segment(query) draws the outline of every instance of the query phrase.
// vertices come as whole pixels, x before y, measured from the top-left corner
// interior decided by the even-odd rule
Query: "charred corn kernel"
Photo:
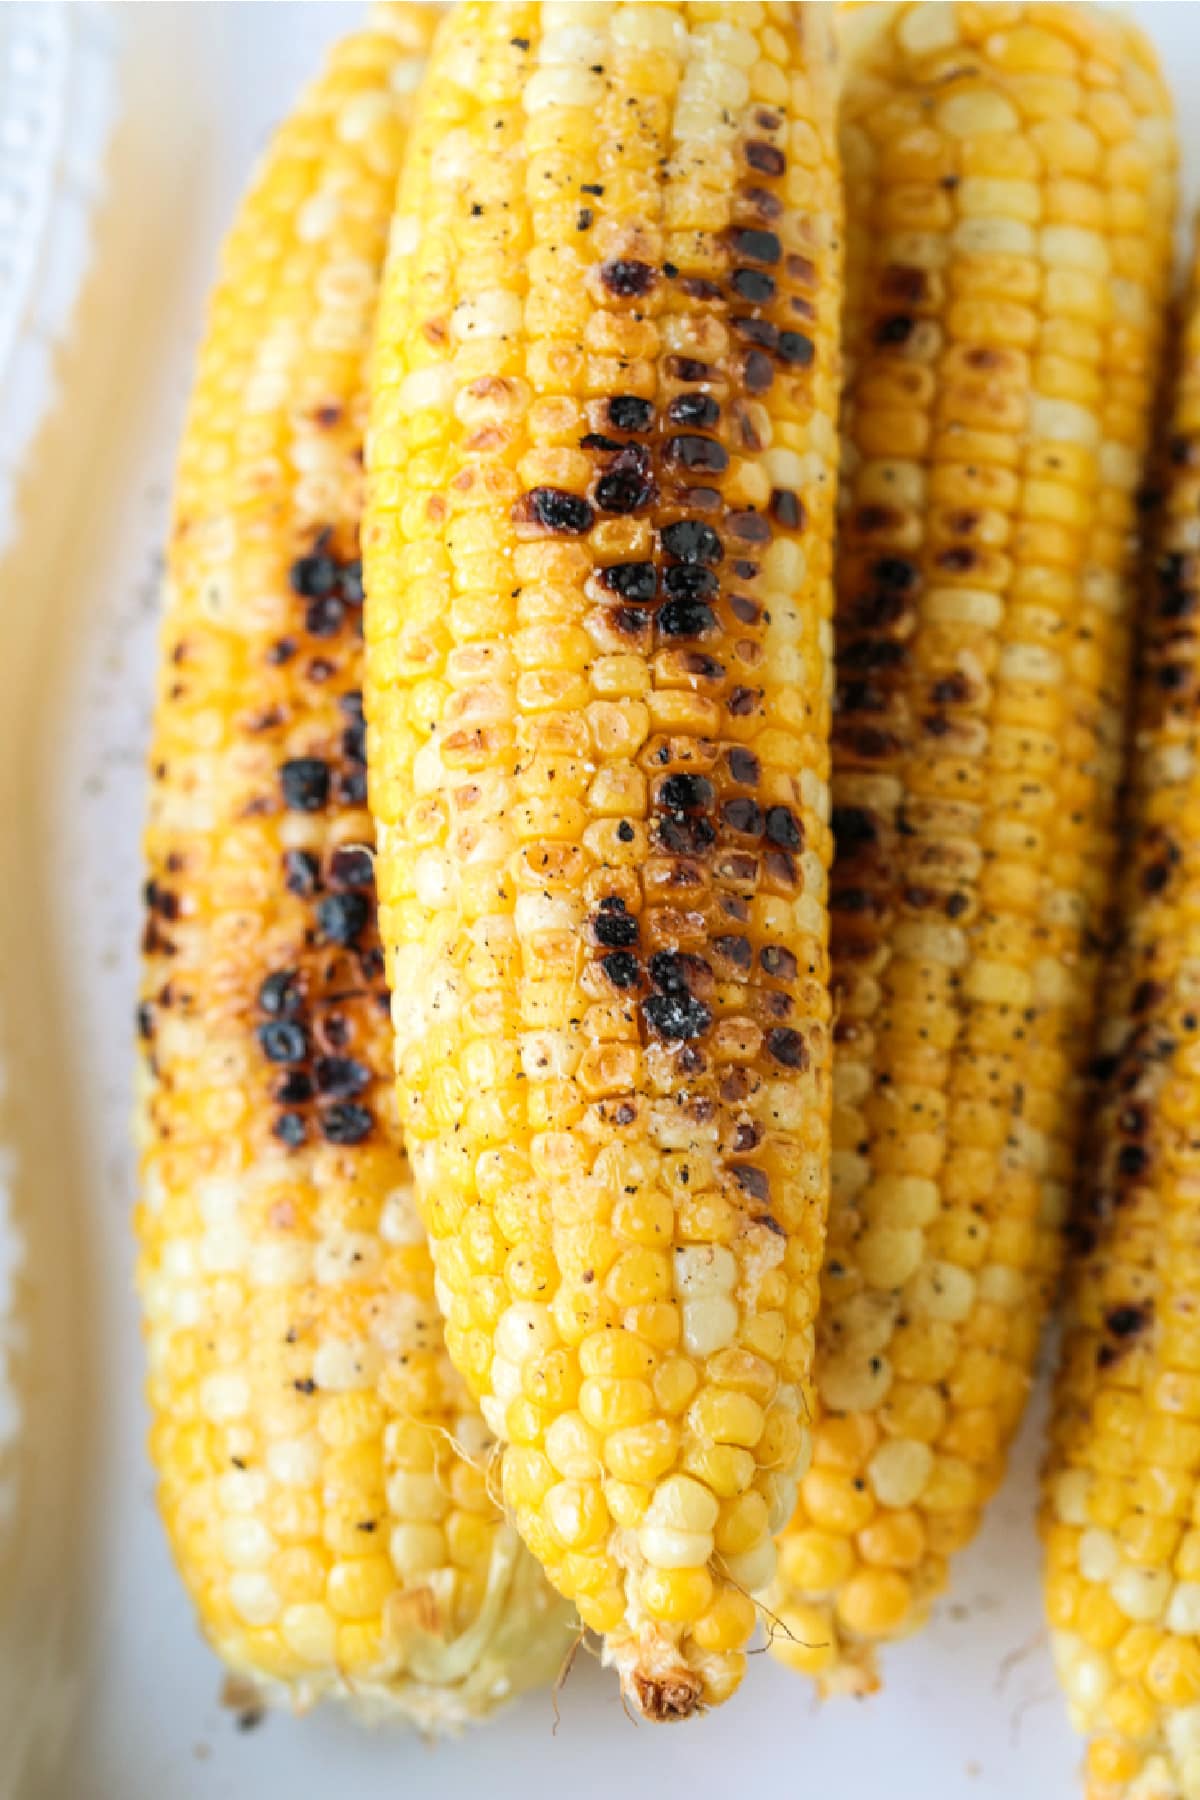
[[[1168,269],[1174,149],[1165,93],[1134,31],[1070,6],[943,7],[857,6],[846,17],[840,128],[847,192],[843,493],[836,570],[832,963],[840,1010],[831,1210],[817,1343],[814,1452],[766,1606],[831,1600],[833,1650],[821,1686],[854,1691],[875,1685],[873,1643],[921,1623],[950,1556],[973,1535],[1023,1407],[1042,1313],[1055,1278],[1109,894],[1134,591],[1133,552]],[[1129,1435],[1105,1441],[1121,1472],[1191,1456],[1191,1390],[1175,1384],[1158,1453]],[[1149,1523],[1131,1546],[1127,1623],[1157,1602],[1169,1533]],[[788,1542],[842,1536],[850,1552],[833,1591],[817,1558],[807,1588]]]
[[[502,1477],[518,1526],[571,1596],[576,1532],[607,1515],[627,1604],[617,1616],[609,1587],[585,1609],[638,1708],[663,1719],[724,1697],[741,1678],[745,1588],[767,1578],[806,1442],[832,1105],[826,915],[831,577],[840,231],[828,9],[613,4],[463,4],[440,35],[401,185],[381,314],[368,451],[367,692],[382,931],[393,991],[398,1105],[437,1271],[448,1348],[509,1455],[544,1454],[566,1490]],[[561,1356],[553,1390],[524,1372]]]
[[[364,783],[358,557],[364,368],[412,82],[434,19],[424,7],[380,7],[374,27],[347,41],[273,144],[227,246],[179,464],[154,744],[141,1005],[139,1279],[148,1343],[152,1449],[166,1529],[209,1638],[227,1663],[273,1698],[355,1697],[433,1728],[458,1725],[528,1682],[552,1678],[569,1638],[566,1615],[490,1497],[480,1471],[491,1442],[445,1352],[427,1255],[395,1122]],[[483,1218],[463,1242],[475,1269],[493,1269],[504,1245]]]
[[[1071,1646],[1056,1644],[1056,1658],[1076,1726],[1089,1737],[1088,1766],[1095,1793],[1190,1795],[1197,1792],[1200,1685],[1200,1535],[1190,1528],[1200,1504],[1200,1442],[1196,1428],[1195,1296],[1197,981],[1191,950],[1198,818],[1192,696],[1200,679],[1200,653],[1193,619],[1200,587],[1194,544],[1200,462],[1200,263],[1197,256],[1182,312],[1174,386],[1164,432],[1158,515],[1151,521],[1154,555],[1142,626],[1135,746],[1129,785],[1119,927],[1092,1097],[1092,1122],[1079,1201],[1077,1258],[1071,1273],[1043,1496],[1047,1611],[1065,1612],[1062,1596],[1082,1577],[1094,1583],[1088,1611],[1103,1612],[1110,1631],[1087,1633],[1103,1660],[1110,1687],[1079,1693],[1072,1686]]]

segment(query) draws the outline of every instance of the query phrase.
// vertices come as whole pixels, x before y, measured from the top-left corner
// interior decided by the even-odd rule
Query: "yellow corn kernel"
[[[717,1596],[710,1608],[693,1622],[691,1629],[692,1636],[699,1647],[708,1652],[739,1650],[753,1634],[757,1620],[755,1607],[749,1597],[730,1587],[725,1587]]]

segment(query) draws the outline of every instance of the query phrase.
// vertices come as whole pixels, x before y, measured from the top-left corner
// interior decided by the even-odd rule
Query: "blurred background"
[[[862,1711],[846,1701],[816,1712],[803,1685],[764,1658],[733,1704],[682,1732],[653,1732],[624,1718],[613,1682],[580,1654],[556,1701],[540,1694],[460,1743],[430,1751],[413,1735],[372,1734],[334,1717],[258,1720],[240,1708],[196,1633],[157,1524],[143,1445],[142,1378],[129,1227],[133,1172],[128,1136],[142,775],[173,458],[219,243],[260,149],[333,38],[359,22],[357,4],[9,4],[0,7],[0,1027],[0,1800],[304,1800],[329,1793],[517,1797],[534,1781],[584,1797],[624,1786],[638,1796],[670,1782],[702,1800],[763,1779],[830,1795],[888,1794],[888,1800],[998,1800],[1019,1786],[1026,1800],[1052,1800],[1072,1790],[1079,1749],[1067,1728],[1045,1647],[1031,1510],[1040,1408],[1033,1409],[1009,1479],[932,1630],[887,1660],[888,1690]],[[1175,88],[1191,198],[1200,154],[1200,4],[1133,6],[1158,42]]]

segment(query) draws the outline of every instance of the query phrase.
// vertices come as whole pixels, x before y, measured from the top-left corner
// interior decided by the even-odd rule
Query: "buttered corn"
[[[1168,257],[1174,148],[1166,98],[1148,50],[1132,30],[1081,7],[1006,5],[868,5],[849,18],[841,123],[848,220],[843,496],[837,576],[838,695],[834,733],[833,973],[837,1027],[832,1197],[819,1329],[814,1454],[769,1592],[776,1654],[833,1690],[875,1685],[874,1646],[919,1624],[997,1482],[1024,1401],[1043,1312],[1055,1281],[1109,881],[1131,625],[1131,559]]]
[[[835,455],[839,202],[832,136],[830,8],[789,5],[547,3],[459,5],[439,39],[399,198],[382,311],[368,455],[367,589],[371,802],[379,827],[380,919],[393,987],[400,1106],[435,1261],[448,1346],[504,1447],[502,1490],[524,1538],[606,1647],[634,1703],[651,1719],[683,1717],[734,1689],[756,1615],[749,1593],[768,1581],[808,1449],[809,1382],[828,1164],[829,1016],[826,958],[831,517]]]
[[[296,1704],[335,1694],[436,1727],[458,1724],[556,1670],[570,1644],[569,1617],[493,1501],[487,1481],[488,1434],[445,1354],[429,1259],[394,1118],[386,992],[376,927],[361,698],[361,567],[358,559],[364,371],[410,94],[434,15],[423,7],[383,6],[372,29],[348,40],[274,142],[226,248],[180,460],[152,762],[142,994],[140,1285],[149,1350],[152,1452],[166,1529],[206,1634],[232,1670]]]
[[[1163,457],[1163,506],[1155,574],[1144,625],[1120,935],[1109,987],[1109,1013],[1096,1066],[1096,1116],[1075,1232],[1077,1247],[1043,1493],[1047,1607],[1055,1658],[1076,1726],[1089,1737],[1086,1789],[1091,1800],[1195,1800],[1200,1794],[1200,1330],[1198,1322],[1197,1195],[1200,968],[1194,956],[1193,880],[1200,868],[1200,822],[1195,707],[1200,668],[1196,630],[1200,601],[1196,530],[1200,493],[1200,266],[1195,264],[1182,334],[1179,375]]]

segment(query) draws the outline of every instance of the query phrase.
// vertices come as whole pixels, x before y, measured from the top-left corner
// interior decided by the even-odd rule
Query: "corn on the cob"
[[[1130,560],[1168,250],[1173,143],[1162,86],[1137,36],[1082,9],[1047,5],[865,7],[851,19],[841,120],[848,218],[843,514],[838,557],[832,921],[836,1029],[833,1187],[818,1339],[815,1457],[781,1548],[774,1650],[830,1690],[864,1691],[876,1682],[874,1645],[917,1626],[996,1483],[1026,1393],[1042,1314],[1054,1282],[1110,863],[1131,612]]]
[[[616,1663],[633,1702],[652,1718],[682,1717],[737,1685],[755,1616],[748,1591],[769,1577],[802,1456],[826,1183],[829,1043],[825,918],[831,502],[834,485],[838,234],[829,47],[822,7],[589,4],[467,4],[456,9],[436,52],[401,194],[382,311],[369,447],[366,553],[371,800],[380,830],[380,921],[392,972],[401,1110],[437,1268],[449,1348],[506,1447],[502,1487],[523,1534]]]
[[[1200,672],[1200,566],[1196,558],[1200,470],[1200,259],[1194,267],[1180,345],[1179,382],[1163,457],[1163,508],[1143,636],[1120,931],[1096,1073],[1095,1127],[1075,1230],[1076,1250],[1043,1495],[1047,1601],[1053,1646],[1073,1718],[1090,1739],[1086,1789],[1091,1800],[1195,1800],[1200,1788],[1200,1333],[1197,1317],[1197,1055],[1200,1044],[1200,983],[1192,899],[1200,857],[1195,699]]]
[[[376,929],[361,707],[361,581],[358,557],[365,372],[409,97],[434,17],[429,9],[377,8],[378,28],[348,40],[275,142],[227,246],[180,461],[153,761],[141,1031],[145,1046],[140,1280],[149,1342],[153,1453],[166,1528],[208,1637],[232,1668],[295,1703],[334,1694],[435,1727],[456,1725],[557,1668],[570,1642],[568,1615],[488,1493],[486,1432],[444,1350],[429,1260],[394,1117],[387,1001]]]

